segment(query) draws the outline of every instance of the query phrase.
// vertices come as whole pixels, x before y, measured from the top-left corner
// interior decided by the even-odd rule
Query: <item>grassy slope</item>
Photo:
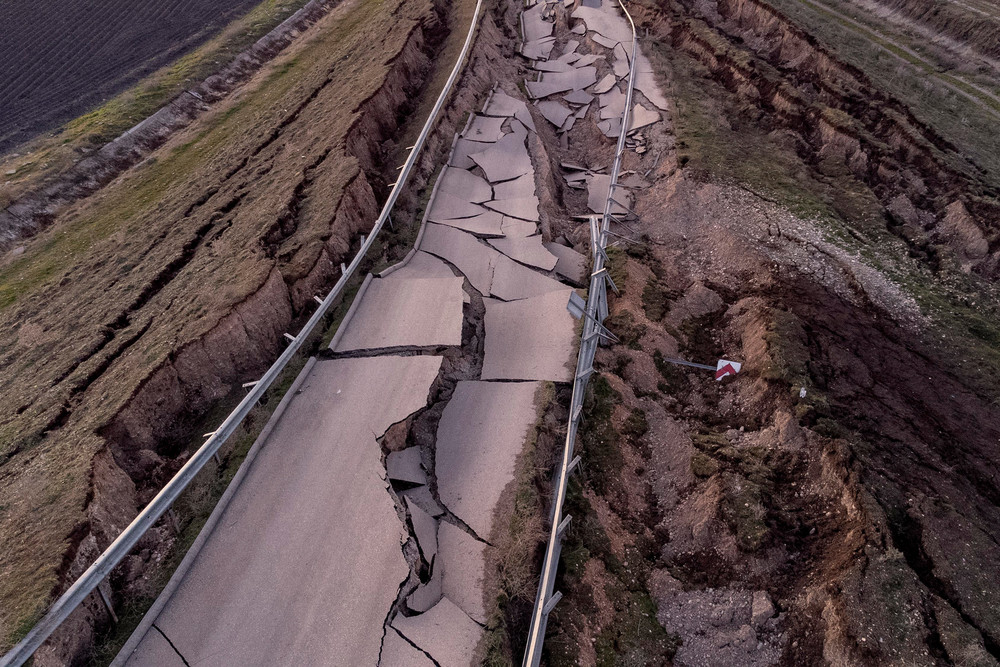
[[[838,58],[861,69],[883,90],[905,103],[917,117],[960,147],[965,154],[978,164],[992,172],[995,182],[1000,180],[1000,161],[995,130],[1000,112],[1000,104],[971,87],[962,74],[948,71],[928,53],[922,53],[923,59],[918,59],[893,44],[919,46],[919,42],[913,42],[879,22],[879,34],[872,29],[861,28],[823,10],[824,5],[802,0],[769,0],[772,5],[832,49]],[[958,87],[979,100],[981,108],[964,96],[947,87],[945,83]],[[834,3],[829,3],[836,9],[847,9]],[[995,80],[991,92],[997,92]]]
[[[5,174],[3,188],[0,192],[0,206],[5,206],[20,194],[61,173],[83,152],[100,147],[154,112],[186,89],[215,72],[309,1],[307,0],[262,0],[257,6],[196,49],[150,75],[134,86],[88,113],[67,123],[57,131],[42,136],[0,157],[0,173]]]
[[[314,214],[300,218],[298,231],[280,249],[278,267],[292,265],[303,254],[315,254],[316,240],[325,233],[343,188],[359,167],[344,151],[343,136],[357,116],[357,105],[377,90],[388,70],[387,63],[404,43],[416,19],[428,13],[428,3],[393,0],[360,0],[340,6],[313,31],[313,35],[267,68],[238,100],[220,109],[100,194],[66,213],[0,274],[0,454],[20,450],[0,467],[0,595],[0,648],[18,637],[44,607],[55,584],[71,528],[83,519],[91,457],[104,443],[94,432],[114,415],[144,377],[184,343],[198,338],[259,286],[276,262],[263,254],[260,239],[288,202],[305,166],[314,162],[325,147],[332,151],[315,176],[324,187],[313,197]],[[194,255],[154,297],[130,313],[123,329],[109,328],[194,237],[197,226],[214,223],[212,243],[200,245]],[[330,76],[332,80],[273,144],[254,156],[254,149]],[[254,172],[243,185],[223,176],[246,157]],[[65,425],[42,436],[42,431],[65,402],[73,409]],[[227,220],[210,217],[240,192],[245,184],[245,198]],[[183,214],[211,186],[220,191],[188,217]],[[89,387],[84,377],[105,363],[105,356],[114,359]],[[119,357],[119,342],[143,334]],[[114,338],[95,353],[110,330]]]

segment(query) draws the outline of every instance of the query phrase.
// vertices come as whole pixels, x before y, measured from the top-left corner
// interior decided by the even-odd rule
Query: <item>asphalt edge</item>
[[[289,404],[315,365],[317,358],[311,356],[284,395],[248,452],[232,480],[216,505],[203,527],[166,585],[112,662],[110,667],[123,667],[152,627],[157,618],[178,588],[205,544],[211,535],[226,509],[248,473],[257,455],[264,445]]]
[[[353,300],[330,343],[328,349],[335,352],[336,348],[346,331],[373,278],[373,273],[368,273]]]

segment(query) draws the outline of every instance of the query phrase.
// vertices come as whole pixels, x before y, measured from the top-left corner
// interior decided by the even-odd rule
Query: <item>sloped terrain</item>
[[[350,2],[328,15],[279,60],[255,78],[239,97],[172,141],[132,173],[67,211],[3,271],[3,437],[0,531],[5,547],[0,558],[3,606],[0,627],[5,645],[27,629],[52,595],[97,554],[182,461],[173,459],[187,446],[193,421],[219,398],[269,365],[294,319],[309,311],[313,294],[324,291],[356,236],[375,218],[374,188],[380,188],[382,160],[393,145],[380,142],[395,131],[429,70],[430,55],[445,29],[430,3]]]
[[[765,2],[729,4],[664,3],[633,11],[649,31],[650,56],[671,104],[669,132],[646,137],[660,157],[650,188],[636,192],[636,214],[612,258],[622,295],[613,302],[608,325],[623,340],[598,354],[602,376],[594,381],[583,438],[584,473],[571,486],[568,504],[575,523],[563,552],[560,590],[567,594],[553,613],[546,642],[550,664],[739,665],[866,664],[998,664],[1000,623],[990,593],[998,579],[998,503],[996,353],[998,300],[993,282],[997,217],[996,172],[982,168],[941,135]],[[719,383],[709,373],[670,364],[677,357],[710,364],[722,357],[744,361],[743,372]]]

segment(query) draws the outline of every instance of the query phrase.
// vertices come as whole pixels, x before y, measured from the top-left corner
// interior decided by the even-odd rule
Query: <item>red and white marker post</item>
[[[734,375],[738,374],[742,366],[741,363],[724,359],[720,359],[717,363],[715,378],[717,381],[721,381],[725,377],[729,375]]]

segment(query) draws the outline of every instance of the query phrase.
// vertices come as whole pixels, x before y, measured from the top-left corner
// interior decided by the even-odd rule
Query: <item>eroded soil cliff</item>
[[[976,165],[940,135],[764,2],[738,3],[663,3],[638,10],[654,64],[672,106],[670,131],[646,137],[659,158],[648,189],[636,191],[636,217],[613,229],[630,239],[612,251],[613,276],[623,292],[612,304],[608,325],[623,341],[599,352],[601,376],[593,382],[582,445],[583,473],[571,486],[567,512],[575,516],[557,587],[566,594],[549,620],[549,664],[807,665],[960,664],[995,665],[1000,661],[1000,623],[992,591],[1000,577],[1000,475],[996,461],[1000,411],[991,377],[997,372],[998,309],[995,289],[998,211],[996,176]],[[710,373],[671,364],[677,357],[711,365],[722,356],[745,363],[739,376],[717,383]],[[640,157],[630,153],[624,168],[646,172]]]

